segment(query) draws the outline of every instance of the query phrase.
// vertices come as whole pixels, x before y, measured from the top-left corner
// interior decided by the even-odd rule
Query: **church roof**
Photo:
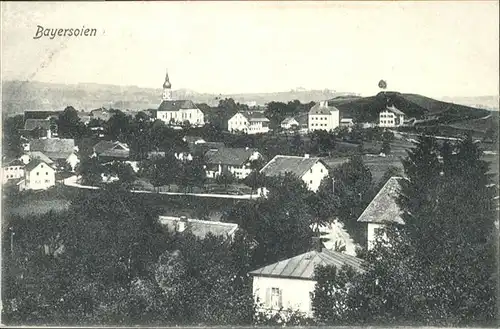
[[[195,104],[190,100],[163,100],[158,109],[158,111],[178,111],[182,109],[195,109],[197,108]]]

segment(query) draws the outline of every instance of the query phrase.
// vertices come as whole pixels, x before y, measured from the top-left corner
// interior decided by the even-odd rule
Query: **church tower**
[[[164,101],[168,100],[172,100],[172,95],[171,84],[169,80],[168,71],[167,71],[165,79],[163,86],[163,90],[162,99]]]

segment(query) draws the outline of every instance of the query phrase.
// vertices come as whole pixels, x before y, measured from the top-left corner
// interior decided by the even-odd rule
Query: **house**
[[[340,122],[340,126],[345,127],[350,127],[354,126],[354,122],[352,118],[341,118]]]
[[[269,312],[273,314],[289,310],[297,311],[308,317],[313,317],[312,302],[312,297],[316,283],[314,279],[314,271],[316,266],[333,266],[339,269],[345,265],[350,266],[356,271],[363,272],[362,264],[362,260],[351,255],[323,248],[321,243],[316,242],[317,247],[313,250],[288,259],[283,260],[276,263],[265,266],[249,273],[253,278],[253,293],[258,311]]]
[[[184,216],[177,217],[169,216],[159,216],[159,220],[161,224],[167,227],[170,232],[176,232],[180,233],[184,232],[188,232],[203,240],[208,234],[232,239],[238,228],[238,224],[215,221],[210,221],[195,219],[190,219]]]
[[[251,161],[263,158],[263,157],[259,152],[254,149],[246,148],[225,148],[213,149],[209,150],[205,154],[207,164],[206,173],[208,178],[215,178],[223,173],[228,172],[232,174],[238,179],[244,179],[252,172]]]
[[[299,128],[300,124],[299,123],[295,118],[291,117],[287,117],[281,122],[280,127],[286,130],[287,130]]]
[[[46,111],[26,110],[28,111],[24,111],[24,121],[25,121],[29,119],[37,119],[44,120],[57,119],[59,115],[63,113],[63,111]]]
[[[32,137],[43,138],[43,137],[50,138],[54,135],[57,135],[57,124],[49,119],[26,119],[24,123],[24,133]]]
[[[4,184],[11,180],[20,179],[24,177],[24,170],[25,164],[19,159],[15,159],[11,160],[8,160],[4,162],[2,162],[2,184]]]
[[[43,153],[39,151],[35,151],[31,152],[28,152],[24,154],[20,157],[20,159],[25,165],[29,163],[32,159],[37,159],[43,161],[49,165],[53,166],[54,165],[54,161],[53,161],[47,156]]]
[[[93,118],[92,113],[86,112],[78,112],[77,114],[80,120],[84,125],[88,125],[89,123]]]
[[[91,111],[90,114],[93,119],[99,119],[103,121],[108,121],[114,114],[113,112],[102,107],[103,108],[96,109]]]
[[[56,185],[55,184],[55,170],[51,166],[44,162],[38,159],[34,159],[25,166],[24,175],[23,179],[18,183],[19,189],[20,191],[27,190],[44,190]]]
[[[265,133],[269,132],[269,120],[264,116],[263,112],[239,112],[234,115],[228,120],[228,131],[233,132],[243,132],[249,134],[254,134]]]
[[[379,233],[380,229],[390,224],[404,224],[402,217],[402,212],[396,200],[400,192],[400,183],[401,177],[391,177],[380,190],[360,216],[357,221],[367,225],[367,249],[372,249],[376,238]]]
[[[310,110],[308,114],[308,127],[309,131],[322,130],[331,131],[339,126],[340,122],[339,110],[335,107],[328,104],[328,101],[322,101],[315,104]]]
[[[67,162],[70,166],[71,170],[75,170],[75,168],[79,161],[77,154],[77,148],[73,139],[46,138],[48,139],[38,139],[30,141],[29,147],[29,151],[32,155],[35,152],[40,152],[34,154],[42,158],[44,158],[39,154],[42,153],[60,167],[64,166]],[[48,162],[45,158],[44,161]]]
[[[193,126],[199,127],[205,125],[204,113],[190,100],[173,100],[172,95],[171,84],[169,80],[168,72],[167,72],[163,86],[163,90],[162,101],[156,113],[156,118],[174,126],[179,126],[186,122]]]
[[[277,155],[260,170],[261,173],[268,177],[276,177],[283,176],[288,172],[293,174],[304,181],[309,189],[315,192],[317,191],[323,179],[328,176],[329,172],[328,168],[320,158],[314,157],[310,158],[307,153],[304,157],[296,156]]]
[[[387,106],[386,109],[379,114],[379,126],[382,127],[392,128],[402,126],[405,122],[405,114],[394,106],[394,105],[390,106]]]
[[[95,155],[104,160],[123,160],[128,159],[130,150],[127,144],[116,141],[108,141],[102,140],[92,147]]]

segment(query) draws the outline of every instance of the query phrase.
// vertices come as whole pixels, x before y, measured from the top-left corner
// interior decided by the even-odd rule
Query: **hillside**
[[[26,110],[61,110],[70,105],[79,110],[90,110],[101,107],[137,110],[149,109],[158,107],[162,92],[161,88],[143,88],[135,86],[121,86],[90,83],[82,83],[74,85],[69,85],[31,81],[4,81],[2,87],[2,112],[7,115],[22,113]],[[237,102],[243,103],[248,102],[254,102],[261,106],[270,101],[278,101],[287,102],[297,99],[303,103],[331,98],[349,93],[339,93],[329,90],[293,90],[285,92],[217,95],[182,89],[173,91],[173,97],[177,99],[189,99],[197,103],[206,103],[212,106],[217,105],[220,98],[232,98]]]
[[[475,119],[487,116],[491,113],[486,110],[437,100],[417,94],[409,94],[394,92],[392,91],[380,93],[374,96],[366,97],[337,97],[330,100],[330,104],[334,105],[341,111],[341,115],[345,117],[351,117],[363,122],[376,122],[378,119],[378,115],[385,107],[388,102],[394,105],[405,113],[408,118],[425,119],[433,118],[442,123],[446,123],[467,120]]]

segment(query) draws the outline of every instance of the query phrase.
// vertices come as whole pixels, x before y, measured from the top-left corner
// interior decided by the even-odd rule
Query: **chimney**
[[[313,237],[312,238],[312,242],[314,250],[318,252],[322,252],[323,247],[323,243],[320,238],[320,237],[315,236]]]
[[[304,154],[304,158],[307,159],[310,157],[309,154]]]
[[[179,218],[177,230],[178,232],[182,232],[186,230],[188,221],[186,216],[182,216]]]

